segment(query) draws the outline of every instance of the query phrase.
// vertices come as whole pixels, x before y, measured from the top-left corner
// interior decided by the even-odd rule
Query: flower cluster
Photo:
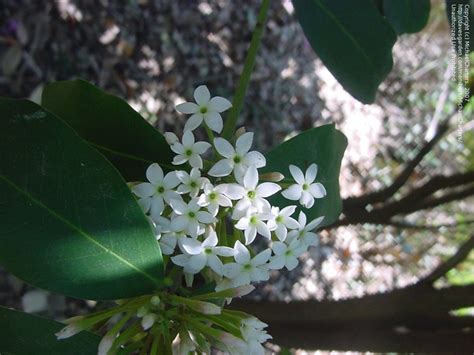
[[[184,170],[171,170],[166,175],[158,164],[154,163],[146,171],[147,182],[136,184],[132,189],[144,211],[148,214],[156,230],[156,234],[163,253],[170,256],[171,263],[183,268],[188,287],[192,285],[193,276],[201,272],[206,279],[216,283],[216,290],[223,290],[269,279],[270,271],[284,268],[291,270],[297,266],[299,257],[311,246],[317,244],[317,235],[312,232],[322,221],[321,217],[307,223],[305,212],[299,212],[299,217],[295,218],[296,205],[277,207],[270,204],[268,198],[280,192],[286,199],[297,201],[305,208],[311,208],[317,199],[322,198],[327,194],[323,184],[315,182],[318,170],[316,164],[311,164],[304,173],[301,168],[290,164],[289,169],[294,183],[280,183],[285,177],[278,173],[260,175],[258,170],[266,166],[266,158],[259,152],[251,149],[254,136],[251,132],[238,132],[233,143],[222,137],[215,137],[213,132],[220,133],[223,127],[221,113],[232,106],[226,98],[211,96],[206,86],[199,86],[194,93],[196,103],[187,102],[176,106],[179,112],[191,115],[185,126],[181,140],[173,133],[164,134],[172,150],[176,155],[172,163]],[[197,141],[192,131],[204,123],[211,142]],[[267,248],[255,255],[253,244],[259,237],[268,241]]]
[[[308,167],[288,166],[293,179],[286,179],[280,172],[266,173],[259,172],[266,164],[266,158],[259,152],[251,149],[254,137],[253,133],[239,129],[231,141],[214,135],[223,131],[222,113],[232,106],[225,98],[211,96],[206,86],[200,86],[194,91],[195,103],[186,102],[177,106],[177,111],[190,115],[181,138],[170,132],[165,133],[165,138],[175,155],[171,165],[151,164],[146,171],[146,182],[130,183],[139,204],[149,219],[164,257],[166,268],[174,281],[172,286],[153,295],[122,301],[112,309],[83,317],[71,319],[69,325],[57,334],[58,338],[67,338],[82,330],[109,326],[99,346],[99,355],[114,354],[119,350],[134,351],[141,348],[141,353],[161,354],[162,347],[179,354],[210,353],[210,345],[232,354],[264,354],[263,343],[271,338],[264,329],[268,325],[245,313],[224,309],[225,302],[251,292],[254,288],[251,284],[269,279],[271,271],[285,268],[291,270],[297,266],[299,257],[311,246],[317,245],[318,238],[314,231],[325,217],[309,221],[301,210],[296,218],[297,203],[272,207],[269,198],[279,193],[287,200],[296,201],[306,208],[312,207],[316,200],[327,195],[324,186],[316,181],[318,169],[315,163]],[[215,290],[209,293],[196,293],[192,287],[196,274]],[[197,141],[193,131],[204,123],[209,141]],[[184,274],[185,286],[181,284],[181,273]]]

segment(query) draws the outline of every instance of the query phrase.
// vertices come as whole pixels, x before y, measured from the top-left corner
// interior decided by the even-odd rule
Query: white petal
[[[298,264],[298,259],[296,257],[292,256],[288,256],[286,259],[286,268],[290,271],[294,269]]]
[[[204,120],[207,126],[213,131],[219,133],[222,131],[223,127],[223,122],[222,118],[220,114],[216,112],[209,112],[204,115]]]
[[[156,196],[154,197],[153,197],[151,202],[150,211],[151,216],[153,219],[157,219],[161,214],[163,212],[164,206],[164,202],[162,198],[157,196]]]
[[[269,259],[271,255],[271,249],[265,249],[265,250],[256,255],[251,261],[251,264],[255,266],[261,265],[266,263]]]
[[[255,239],[257,234],[257,228],[253,226],[251,226],[244,230],[245,244],[247,245],[251,244]]]
[[[144,197],[146,198],[141,198],[137,201],[140,206],[144,212],[145,213],[146,213],[150,210],[151,206],[151,204],[152,198],[148,197]]]
[[[258,183],[258,173],[256,168],[254,167],[249,167],[249,168],[246,173],[243,180],[245,188],[252,191],[255,190],[256,187]]]
[[[270,261],[268,265],[269,268],[273,270],[278,270],[282,269],[285,265],[285,261],[286,261],[285,257],[282,255],[276,256],[274,256]]]
[[[240,230],[244,230],[248,228],[249,226],[249,218],[245,217],[243,218],[242,218],[235,224],[235,228],[239,229]]]
[[[195,113],[186,121],[184,129],[185,133],[187,131],[192,131],[196,129],[196,128],[200,126],[203,120],[203,115],[200,113]]]
[[[132,187],[132,192],[137,196],[143,198],[150,197],[154,195],[156,191],[156,189],[152,184],[148,183],[141,183]]]
[[[199,108],[197,104],[189,102],[184,102],[186,103],[179,104],[176,106],[176,110],[181,113],[186,114],[193,114],[199,111]]]
[[[300,224],[301,228],[304,228],[306,225],[307,219],[305,213],[302,211],[300,211],[298,218],[298,223]]]
[[[275,233],[276,235],[280,241],[284,241],[286,239],[287,235],[287,229],[284,225],[280,225],[276,228]]]
[[[171,230],[175,231],[179,231],[183,230],[187,227],[188,221],[186,217],[184,216],[179,216],[172,219],[171,222],[170,226]]]
[[[250,151],[252,152],[247,153],[245,157],[246,159],[246,164],[255,166],[256,168],[260,168],[265,166],[266,164],[266,160],[264,156],[260,152],[254,151]]]
[[[240,270],[240,265],[236,263],[228,263],[224,265],[223,272],[225,276],[232,279],[236,277],[239,274]]]
[[[211,146],[211,144],[207,142],[196,142],[193,147],[193,151],[197,154],[204,154]]]
[[[211,230],[208,237],[205,239],[202,245],[204,248],[207,247],[213,247],[217,245],[218,241],[217,235],[215,231],[213,230]]]
[[[203,269],[206,264],[207,260],[207,256],[203,254],[197,254],[199,255],[194,255],[189,258],[189,261],[187,265],[187,270],[191,270],[195,273],[197,273]]]
[[[194,97],[197,104],[201,106],[205,105],[209,102],[210,98],[210,93],[207,87],[208,86],[202,85],[198,87],[197,87],[194,92]]]
[[[287,217],[292,215],[295,211],[296,210],[296,206],[295,205],[291,205],[284,208],[280,211],[280,214]]]
[[[176,256],[175,256],[171,258],[171,259],[175,265],[177,265],[183,267],[188,263],[189,258],[187,255],[181,254]]]
[[[163,185],[166,190],[169,190],[175,188],[180,182],[180,180],[177,175],[177,174],[176,170],[175,172],[170,172],[167,174],[166,175],[163,180]]]
[[[201,253],[203,249],[203,248],[200,242],[195,239],[182,237],[181,239],[180,237],[180,247],[182,247],[183,251],[188,254],[191,255],[196,255]]]
[[[248,250],[241,242],[237,240],[234,246],[234,253],[235,251],[234,258],[238,264],[243,264],[248,263],[250,260],[250,254]]]
[[[230,101],[225,98],[217,96],[212,98],[211,98],[210,102],[209,100],[208,108],[210,111],[223,112],[229,109],[232,105]]]
[[[269,275],[268,270],[267,268],[263,268],[259,267],[252,270],[251,277],[253,282],[254,281],[258,282],[261,281],[265,281],[269,279]]]
[[[219,188],[222,192],[225,195],[229,198],[233,200],[241,199],[246,193],[245,189],[241,186],[237,184],[221,184],[223,185],[219,185]]]
[[[178,155],[174,157],[172,162],[174,166],[175,165],[179,165],[183,164],[188,161],[188,157],[183,155]]]
[[[235,156],[235,151],[233,147],[226,139],[218,137],[214,139],[214,145],[219,154],[226,158],[231,159]]]
[[[299,201],[302,206],[306,208],[310,208],[312,207],[314,203],[314,199],[312,195],[309,192],[303,191],[301,197]]]
[[[309,223],[308,224],[305,228],[305,230],[310,231],[314,229],[322,222],[325,217],[323,216],[322,216],[315,219]]]
[[[244,155],[250,150],[252,143],[254,135],[254,133],[252,132],[248,132],[243,134],[237,139],[236,144],[236,152],[240,155]]]
[[[305,176],[305,180],[307,184],[311,184],[315,180],[317,175],[318,169],[317,165],[314,163],[309,166],[309,167],[306,171]]]
[[[202,223],[207,224],[211,223],[216,222],[216,219],[208,212],[203,211],[199,211],[198,213],[197,211],[197,220]]]
[[[268,227],[264,222],[260,221],[258,221],[257,224],[257,228],[256,228],[259,234],[267,238],[267,239],[271,239],[271,233]]]
[[[171,132],[165,132],[164,135],[165,139],[169,145],[171,145],[177,143],[179,141],[177,135],[175,133]]]
[[[216,246],[214,249],[214,253],[221,256],[228,257],[234,256],[234,249],[228,247],[222,246]]]
[[[222,262],[217,256],[213,255],[209,255],[207,258],[207,265],[215,272],[219,275],[223,275],[224,271],[224,267]]]
[[[184,147],[189,148],[187,147],[192,147],[195,142],[195,139],[193,133],[189,131],[185,131],[183,135],[182,142]]]
[[[292,200],[299,200],[301,197],[303,191],[301,185],[295,184],[293,185],[292,185],[288,188],[286,190],[282,191],[282,195],[287,199]]]
[[[327,193],[326,190],[322,184],[318,183],[315,183],[310,185],[310,193],[316,198],[321,198],[325,196],[326,196]]]
[[[176,142],[170,146],[171,150],[177,154],[181,154],[180,155],[184,154],[184,147],[180,142]]]
[[[243,272],[239,274],[238,274],[233,281],[234,288],[235,287],[250,284],[251,280],[250,279],[250,274],[247,272]]]
[[[289,217],[286,217],[284,223],[284,225],[290,229],[299,229],[300,227],[299,223],[293,218]]]
[[[147,169],[146,172],[146,176],[149,181],[153,184],[156,185],[160,183],[163,179],[163,171],[161,167],[156,163],[152,163]]]
[[[299,184],[304,184],[305,182],[303,173],[302,173],[301,169],[294,165],[289,165],[289,169],[295,181]]]
[[[176,213],[180,215],[184,214],[187,212],[188,208],[187,204],[184,202],[179,200],[175,200],[175,199],[170,201],[170,204],[174,211]]]
[[[279,242],[273,242],[271,247],[275,255],[283,255],[287,250],[287,246],[285,243]]]
[[[264,182],[258,186],[256,190],[257,196],[262,197],[268,197],[275,194],[277,192],[281,190],[281,187],[277,184],[269,182]]]
[[[223,159],[219,161],[209,170],[208,174],[211,176],[216,177],[221,177],[229,175],[232,171],[233,168],[229,160],[230,159]]]
[[[230,199],[222,194],[220,195],[218,195],[217,198],[218,205],[225,207],[232,207],[232,203]]]
[[[196,154],[193,154],[189,159],[189,164],[194,168],[202,169],[203,165],[202,160],[200,156]]]

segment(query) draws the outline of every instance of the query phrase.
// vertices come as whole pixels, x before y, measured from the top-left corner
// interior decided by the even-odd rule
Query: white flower
[[[317,234],[312,232],[318,225],[320,225],[324,218],[324,216],[319,217],[306,224],[307,218],[305,214],[301,211],[298,218],[299,228],[295,230],[290,231],[287,238],[293,238],[298,237],[305,245],[310,246],[314,246],[318,244],[318,238]]]
[[[141,183],[136,185],[132,188],[132,192],[139,197],[138,202],[146,214],[149,210],[151,215],[155,221],[160,215],[164,208],[164,201],[168,202],[172,199],[176,199],[180,197],[174,189],[180,182],[175,173],[176,172],[171,172],[163,176],[163,171],[157,163],[153,163],[148,168],[146,172],[146,176],[149,182]]]
[[[98,355],[107,355],[112,347],[113,344],[115,340],[115,337],[111,335],[105,335],[101,340],[99,344],[98,351]]]
[[[176,174],[182,183],[180,186],[178,186],[177,192],[181,194],[189,193],[190,197],[196,197],[199,193],[199,191],[203,188],[204,184],[209,182],[208,178],[201,177],[200,169],[193,168],[190,174],[184,171],[177,171]]]
[[[215,231],[211,230],[208,237],[201,243],[195,239],[189,238],[182,238],[182,249],[186,254],[177,255],[171,258],[175,264],[184,267],[185,272],[194,274],[200,272],[205,266],[209,266],[216,274],[223,275],[223,265],[218,256],[224,256],[226,257],[233,256],[234,250],[231,248],[223,246],[217,246],[218,240]]]
[[[256,318],[252,317],[243,320],[240,328],[244,339],[247,345],[246,354],[259,355],[264,355],[265,353],[264,347],[261,345],[268,340],[273,338],[262,328],[269,326]]]
[[[204,84],[195,89],[194,96],[196,103],[186,102],[176,106],[176,110],[181,113],[188,114],[192,114],[185,125],[184,131],[191,131],[197,128],[202,122],[204,119],[205,124],[212,130],[218,133],[222,132],[223,124],[221,113],[229,109],[232,105],[227,99],[218,96],[211,98],[209,90]]]
[[[179,165],[183,164],[187,162],[194,168],[202,169],[203,165],[200,155],[205,153],[211,146],[211,144],[207,142],[201,141],[196,143],[194,136],[191,131],[185,131],[182,138],[182,143],[176,142],[170,147],[177,155],[174,157],[173,162],[174,165]]]
[[[252,259],[248,250],[240,241],[236,241],[234,248],[234,256],[235,262],[226,264],[224,266],[224,275],[232,280],[233,287],[249,284],[252,282],[265,281],[269,279],[269,275],[267,263],[271,255],[271,250],[267,249],[258,254]]]
[[[282,192],[282,195],[289,200],[298,200],[303,207],[310,208],[313,206],[315,198],[322,198],[326,195],[326,191],[323,185],[319,183],[314,183],[316,178],[318,169],[316,164],[312,163],[309,167],[304,176],[301,169],[293,165],[289,165],[289,169],[296,183],[292,185],[287,189]]]
[[[211,183],[206,183],[204,186],[204,194],[201,195],[198,200],[198,204],[203,207],[206,207],[210,213],[214,216],[216,216],[219,210],[219,206],[226,207],[232,207],[232,203],[230,199],[224,194],[225,186],[223,185],[218,185],[214,187]]]
[[[254,208],[250,208],[250,214],[241,218],[234,227],[240,230],[244,230],[245,242],[246,246],[250,244],[255,240],[257,233],[267,238],[267,239],[271,239],[271,234],[270,230],[267,225],[264,221],[265,221],[272,217],[270,213],[263,213],[259,212]]]
[[[214,145],[218,153],[225,158],[216,163],[210,170],[208,174],[215,177],[221,177],[229,175],[233,170],[236,177],[242,177],[248,167],[253,166],[260,168],[266,165],[265,157],[261,153],[254,151],[249,152],[252,144],[253,137],[253,133],[249,132],[242,135],[237,139],[235,149],[226,139],[218,137],[214,141]]]
[[[162,253],[166,255],[170,255],[173,254],[177,244],[179,244],[181,250],[182,248],[182,240],[186,237],[186,233],[183,231],[170,231],[172,232],[161,234],[161,235],[159,239],[159,243]]]
[[[275,232],[276,235],[280,241],[284,241],[287,236],[287,229],[295,229],[299,228],[299,224],[294,218],[290,217],[295,211],[296,206],[287,206],[281,210],[277,207],[272,207],[272,215],[275,217],[266,222],[270,230]]]
[[[156,315],[152,313],[148,313],[142,318],[141,323],[143,330],[145,330],[145,331],[151,328],[155,322],[157,317]]]
[[[297,238],[292,238],[288,245],[282,242],[274,242],[272,245],[272,249],[275,255],[270,260],[269,265],[268,265],[270,269],[281,269],[285,267],[290,271],[294,269],[298,264],[298,257],[302,255],[307,249],[307,245]]]
[[[234,219],[238,219],[248,214],[249,208],[252,207],[256,208],[260,213],[270,209],[271,207],[269,203],[265,198],[270,196],[282,189],[278,184],[267,182],[258,185],[258,173],[256,167],[249,167],[243,178],[242,185],[234,184],[224,184],[224,192],[230,199],[239,199],[238,203],[235,205],[232,217]]]
[[[171,200],[170,204],[174,211],[177,216],[171,220],[171,229],[178,231],[185,231],[192,237],[198,237],[201,227],[201,223],[206,224],[213,223],[217,220],[208,212],[204,211],[200,211],[200,207],[195,199],[192,199],[187,205],[185,202],[178,200]]]

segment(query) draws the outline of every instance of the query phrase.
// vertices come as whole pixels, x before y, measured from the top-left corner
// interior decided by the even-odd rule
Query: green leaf
[[[84,331],[70,338],[62,340],[57,340],[54,334],[63,328],[63,324],[51,320],[2,307],[0,307],[0,354],[5,355],[9,354],[18,355],[62,355],[66,354],[71,355],[96,355],[100,340],[100,336]]]
[[[297,211],[303,210],[310,220],[320,216],[326,216],[321,226],[325,226],[330,224],[337,220],[342,210],[342,204],[339,189],[339,175],[341,162],[347,143],[347,139],[340,131],[336,130],[334,125],[330,124],[308,130],[288,140],[266,154],[267,163],[266,167],[262,169],[265,172],[281,172],[285,177],[284,182],[293,183],[292,177],[289,171],[289,164],[296,165],[305,172],[306,168],[313,163],[318,164],[318,171],[316,182],[322,183],[327,191],[327,195],[321,199],[316,199],[313,207],[310,210],[299,207]],[[279,206],[281,209],[290,203],[300,206],[298,201],[290,201],[284,198],[280,193],[269,200],[274,205]]]
[[[166,171],[166,166],[172,163],[172,153],[163,136],[147,122],[123,100],[115,96],[105,93],[90,83],[80,80],[60,81],[45,86],[42,97],[42,105],[47,109],[69,124],[80,136],[102,152],[116,167],[128,181],[140,181],[144,179],[146,169],[152,162],[158,162]]]
[[[0,162],[0,262],[13,274],[35,286],[71,296],[89,299],[115,299],[131,297],[151,292],[161,285],[163,272],[162,257],[152,229],[125,182],[113,165],[98,152],[82,140],[71,128],[58,118],[30,101],[0,98]]]
[[[424,28],[428,21],[430,12],[430,0],[383,0],[383,8],[384,14],[392,26],[398,34],[409,33],[415,33],[420,31]]]
[[[388,22],[378,11],[373,0],[293,0],[297,17],[311,46],[329,70],[348,92],[363,103],[370,103],[374,101],[377,88],[391,70],[393,63],[391,50],[396,40],[396,34]]]

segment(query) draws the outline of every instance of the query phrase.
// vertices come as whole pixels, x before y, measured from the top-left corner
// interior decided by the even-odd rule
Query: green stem
[[[244,64],[243,70],[238,82],[237,88],[232,103],[232,107],[225,122],[224,128],[222,136],[228,140],[230,140],[235,130],[238,118],[243,105],[245,95],[250,79],[251,74],[253,69],[257,52],[262,36],[269,6],[270,0],[263,0],[258,14],[257,21],[252,37],[250,45]]]

